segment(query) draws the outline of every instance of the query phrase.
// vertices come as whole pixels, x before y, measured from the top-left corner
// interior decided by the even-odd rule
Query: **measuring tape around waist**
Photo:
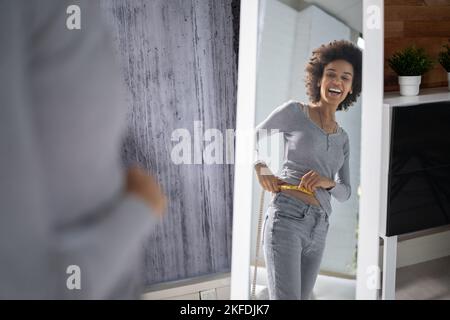
[[[300,191],[309,195],[313,195],[313,193],[302,187],[300,188],[299,186],[293,185],[280,185],[280,189],[289,190],[296,190]]]

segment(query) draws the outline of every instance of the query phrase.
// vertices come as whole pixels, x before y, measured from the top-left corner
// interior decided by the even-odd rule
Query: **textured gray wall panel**
[[[235,129],[237,70],[236,62],[238,11],[238,3],[232,0],[210,1],[163,0],[149,1],[125,0],[115,1],[103,0],[108,20],[112,26],[128,89],[130,106],[129,117],[129,132],[124,149],[125,162],[138,162],[157,175],[169,199],[168,211],[163,224],[158,226],[145,248],[145,270],[146,285],[159,282],[230,270],[231,246],[233,164],[207,164],[174,165],[170,159],[171,148],[178,142],[171,141],[172,130],[185,127],[192,135],[191,143],[194,147],[194,121],[201,121],[203,129],[218,128],[224,135],[227,128]]]

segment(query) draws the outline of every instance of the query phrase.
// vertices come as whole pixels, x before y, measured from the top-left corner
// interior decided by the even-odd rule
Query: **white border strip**
[[[232,254],[230,300],[249,300],[250,271],[251,220],[253,185],[253,169],[252,165],[254,140],[254,134],[245,134],[253,131],[255,126],[256,77],[257,54],[258,14],[259,0],[242,0],[240,10],[239,58],[238,67],[238,81],[236,123],[236,143],[233,202]]]
[[[356,299],[376,300],[378,296],[380,274],[379,265],[379,222],[383,198],[383,180],[381,176],[382,169],[383,135],[383,98],[384,90],[383,86],[384,46],[384,0],[363,0],[363,34],[365,42],[365,48],[363,52],[362,118],[361,133],[361,193],[359,211],[359,227],[357,273]]]

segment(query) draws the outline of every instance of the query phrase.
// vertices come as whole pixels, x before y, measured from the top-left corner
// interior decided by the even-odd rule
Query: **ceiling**
[[[298,10],[300,10],[310,5],[315,5],[344,23],[353,29],[361,33],[362,33],[362,0],[278,0]]]

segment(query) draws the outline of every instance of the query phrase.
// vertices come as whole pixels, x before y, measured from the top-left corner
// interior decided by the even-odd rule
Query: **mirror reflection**
[[[361,30],[362,26],[362,1],[296,1],[267,0],[261,1],[258,46],[256,108],[255,120],[257,137],[255,147],[253,209],[253,244],[250,293],[253,299],[290,300],[325,299],[354,299],[357,249],[359,162],[361,109],[360,100],[362,72]]]

